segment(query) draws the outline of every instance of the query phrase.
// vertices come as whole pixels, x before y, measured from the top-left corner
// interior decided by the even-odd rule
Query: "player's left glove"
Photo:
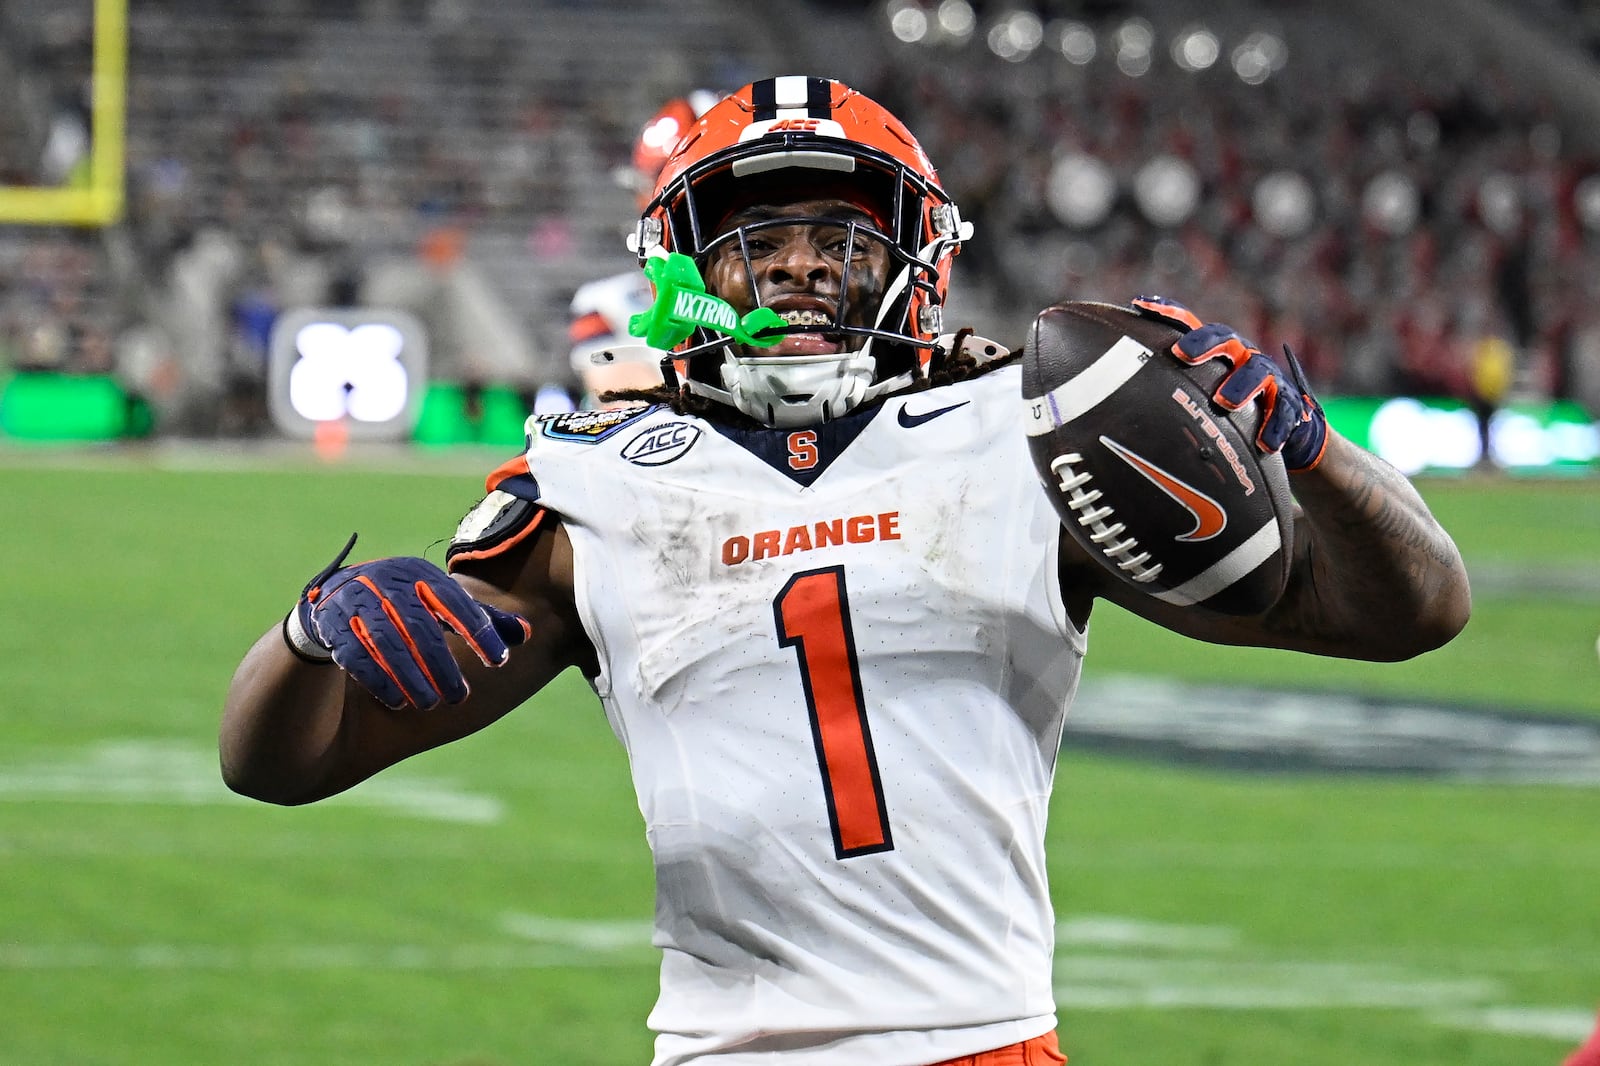
[[[445,639],[445,629],[455,631],[487,666],[503,665],[511,647],[522,644],[532,633],[525,619],[474,599],[442,569],[419,557],[389,557],[347,567],[343,565],[356,540],[354,534],[336,558],[307,584],[295,608],[285,620],[284,635],[292,651],[307,661],[335,662],[388,707],[397,709],[409,705],[424,709],[465,699],[469,687]]]
[[[1283,346],[1289,373],[1229,326],[1220,323],[1204,324],[1186,306],[1157,296],[1143,296],[1132,301],[1132,305],[1142,316],[1164,322],[1185,332],[1171,347],[1171,355],[1193,366],[1215,359],[1225,360],[1232,368],[1211,397],[1227,410],[1236,410],[1257,399],[1262,411],[1256,444],[1264,453],[1281,452],[1287,470],[1294,472],[1311,470],[1320,463],[1327,444],[1327,420],[1322,408],[1310,391],[1302,367],[1287,345]]]

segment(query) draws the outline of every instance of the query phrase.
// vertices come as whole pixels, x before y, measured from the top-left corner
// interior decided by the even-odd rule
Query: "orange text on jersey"
[[[898,510],[879,514],[867,514],[821,521],[779,529],[764,530],[750,535],[736,535],[725,540],[721,549],[721,561],[731,567],[747,561],[785,556],[797,552],[844,544],[859,544],[900,539]]]

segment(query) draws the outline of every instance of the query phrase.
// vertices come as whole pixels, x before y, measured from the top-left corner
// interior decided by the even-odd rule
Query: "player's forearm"
[[[233,791],[255,799],[284,804],[308,803],[340,790],[331,783],[342,721],[346,686],[344,673],[333,665],[319,666],[305,663],[289,652],[275,626],[252,647],[234,674],[227,694],[219,735],[219,750],[223,779]]]
[[[1412,484],[1393,467],[1339,435],[1331,432],[1325,457],[1317,469],[1293,476],[1291,486],[1305,513],[1299,519],[1311,532],[1297,563],[1306,613],[1316,615],[1315,628],[1342,644],[1331,653],[1386,660],[1406,659],[1444,644],[1462,630],[1471,609],[1467,575],[1454,541],[1435,519]]]

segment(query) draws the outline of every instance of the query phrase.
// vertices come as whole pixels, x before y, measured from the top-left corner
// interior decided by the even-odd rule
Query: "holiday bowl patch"
[[[590,443],[597,443],[609,437],[625,426],[641,418],[655,408],[650,405],[638,405],[618,409],[568,412],[540,417],[537,421],[539,435],[553,439]]]

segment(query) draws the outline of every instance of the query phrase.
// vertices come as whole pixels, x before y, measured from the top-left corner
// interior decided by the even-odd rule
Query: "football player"
[[[1272,378],[1261,448],[1283,452],[1300,503],[1292,574],[1280,601],[1259,616],[1232,618],[1131,593],[1067,538],[1032,468],[1021,423],[1020,367],[996,344],[941,330],[953,259],[971,231],[911,132],[872,99],[827,78],[779,77],[747,85],[703,114],[664,166],[633,241],[642,261],[665,250],[694,257],[710,290],[743,315],[764,306],[782,318],[780,343],[760,348],[703,329],[672,352],[664,384],[630,407],[530,419],[527,449],[488,477],[489,495],[462,520],[447,553],[448,574],[418,557],[330,563],[246,656],[230,687],[220,733],[224,779],[241,794],[288,805],[326,798],[407,757],[489,726],[574,665],[587,677],[627,755],[656,870],[660,995],[651,1017],[658,1065],[870,1062],[880,1066],[1058,1064],[1045,826],[1063,719],[1076,691],[1093,601],[1106,597],[1168,628],[1206,640],[1373,660],[1405,659],[1444,644],[1466,623],[1470,595],[1457,549],[1404,477],[1328,428],[1319,407],[1269,360],[1248,364]],[[1150,301],[1149,314],[1197,325],[1179,306]]]
[[[584,283],[575,292],[569,307],[570,361],[585,389],[580,406],[587,408],[615,406],[602,398],[613,390],[653,386],[662,380],[658,367],[663,354],[628,334],[629,319],[649,308],[653,298],[651,287],[642,271],[635,269]],[[697,89],[685,96],[669,100],[641,127],[635,142],[630,166],[621,174],[625,184],[635,193],[636,205],[641,211],[653,195],[655,180],[677,142],[718,97],[709,90]]]

